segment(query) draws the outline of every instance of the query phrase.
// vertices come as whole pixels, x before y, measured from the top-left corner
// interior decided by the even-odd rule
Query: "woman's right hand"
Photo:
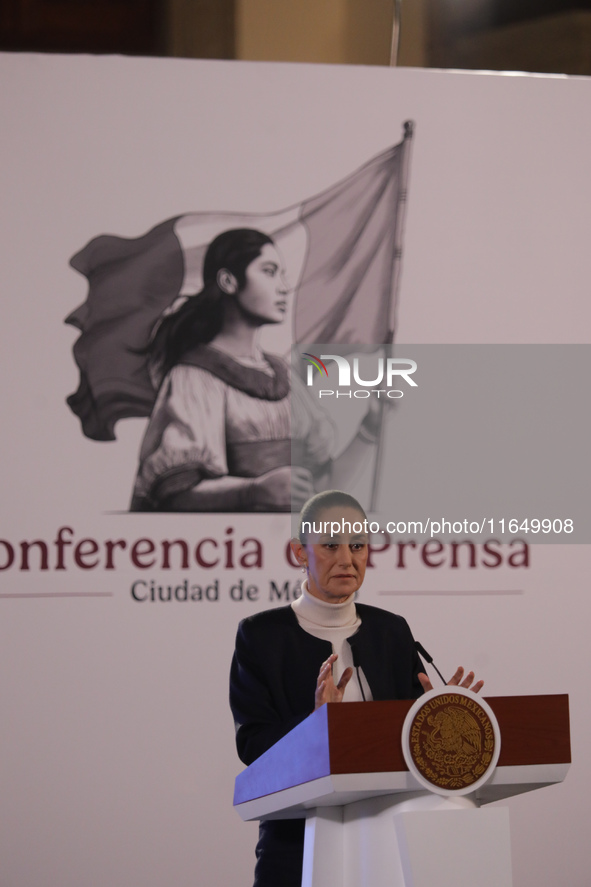
[[[253,500],[256,510],[265,511],[283,511],[299,510],[303,505],[314,493],[312,474],[306,468],[285,466],[270,471],[255,479],[252,486]]]
[[[479,693],[485,681],[481,680],[474,683],[475,674],[472,670],[464,677],[465,670],[460,665],[446,686],[460,686],[467,689],[471,689],[475,693]],[[433,689],[433,685],[426,674],[422,672],[417,675],[425,693]]]

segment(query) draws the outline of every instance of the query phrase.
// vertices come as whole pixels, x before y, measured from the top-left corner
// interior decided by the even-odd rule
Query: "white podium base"
[[[477,808],[473,800],[464,796],[453,799],[426,793],[410,798],[399,795],[380,796],[341,806],[318,808],[307,813],[302,887],[434,887],[512,887],[510,848],[509,813],[507,808]]]

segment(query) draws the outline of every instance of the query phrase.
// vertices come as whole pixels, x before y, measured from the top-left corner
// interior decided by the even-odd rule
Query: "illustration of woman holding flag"
[[[328,471],[333,439],[332,425],[295,384],[290,407],[290,377],[284,360],[260,350],[258,339],[262,325],[282,323],[288,309],[289,290],[281,257],[272,239],[258,230],[244,228],[225,231],[214,239],[207,250],[203,266],[203,290],[160,320],[150,345],[150,368],[158,394],[143,441],[131,511],[290,511],[291,503],[304,502],[314,490],[314,479],[309,469],[291,466],[291,408],[297,417],[294,436],[307,453],[305,462],[317,465],[317,475]]]
[[[115,441],[115,423],[126,417],[148,418],[130,509],[134,511],[287,511],[298,508],[313,492],[330,486],[350,489],[354,472],[372,456],[375,464],[371,495],[361,499],[374,504],[379,486],[377,444],[381,438],[381,414],[372,404],[353,438],[337,443],[331,423],[295,372],[291,381],[284,360],[261,350],[258,338],[263,327],[283,323],[293,300],[292,339],[297,343],[386,344],[393,342],[411,127],[407,122],[403,142],[383,152],[329,189],[286,209],[268,215],[237,213],[191,213],[166,220],[138,238],[102,234],[93,238],[69,263],[89,280],[88,298],[65,319],[82,332],[73,347],[80,375],[78,388],[66,401],[80,420],[85,437],[99,441]],[[283,256],[287,259],[293,286],[287,286]]]

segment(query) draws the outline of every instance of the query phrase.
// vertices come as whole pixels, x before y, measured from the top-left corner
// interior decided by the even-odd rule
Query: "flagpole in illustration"
[[[389,327],[387,344],[392,344],[394,339],[396,324],[397,307],[401,276],[403,237],[408,194],[408,184],[410,169],[410,159],[412,140],[414,133],[414,122],[409,120],[404,122],[404,134],[402,146],[401,173],[401,179],[397,203],[395,219],[395,243],[392,268],[392,285],[389,318]],[[370,512],[375,512],[377,505],[379,484],[384,457],[384,423],[385,407],[384,402],[380,400],[378,419],[376,452],[370,498]]]

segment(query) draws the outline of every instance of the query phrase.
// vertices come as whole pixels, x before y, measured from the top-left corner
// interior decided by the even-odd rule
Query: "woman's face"
[[[288,298],[289,288],[286,282],[282,260],[275,246],[271,244],[265,244],[262,248],[260,255],[251,262],[245,273],[245,285],[237,294],[237,300],[244,313],[259,323],[279,323],[284,320],[288,305]]]
[[[342,603],[358,590],[364,579],[368,556],[368,533],[363,531],[366,527],[364,515],[352,506],[334,506],[326,509],[314,519],[314,525],[319,529],[319,522],[327,523],[327,532],[310,534],[305,545],[300,542],[293,542],[293,549],[297,560],[306,568],[308,581],[308,590],[311,595],[329,603]],[[333,529],[339,528],[339,532],[332,532],[330,524],[334,522]],[[352,531],[355,523],[355,530],[361,529],[361,533]]]

